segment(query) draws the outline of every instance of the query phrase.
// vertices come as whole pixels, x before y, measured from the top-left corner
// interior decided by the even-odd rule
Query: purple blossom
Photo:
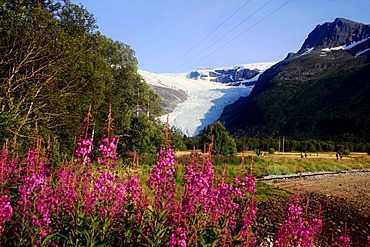
[[[303,209],[300,205],[300,200],[296,196],[293,203],[289,205],[288,214],[287,218],[279,230],[275,238],[275,245],[277,246],[298,245],[305,247],[309,247],[313,245],[316,240],[322,229],[322,220],[315,218],[308,220],[303,220]]]
[[[0,198],[0,237],[1,237],[4,230],[4,223],[11,220],[11,219],[13,215],[13,209],[10,203],[10,198],[6,195],[2,195]]]
[[[185,214],[194,214],[195,206],[197,205],[203,208],[204,211],[209,211],[209,209],[214,208],[216,203],[214,199],[214,189],[213,185],[214,181],[214,168],[212,162],[209,158],[203,165],[201,170],[198,170],[198,167],[196,163],[190,164],[186,166],[186,170],[183,178],[184,196],[182,200],[182,209]]]
[[[21,167],[16,165],[17,159],[12,159],[8,150],[6,149],[5,149],[0,151],[0,186],[1,186],[6,189],[8,186],[6,185],[11,185],[16,183],[16,180],[18,180],[20,171],[19,171]]]
[[[87,138],[83,138],[81,135],[77,143],[77,148],[75,152],[75,156],[78,157],[74,159],[74,163],[81,162],[81,165],[86,165],[92,161],[91,158],[92,153],[93,149],[93,140],[92,136],[88,136]]]
[[[115,136],[108,138],[101,138],[101,143],[102,143],[99,147],[98,151],[101,153],[101,157],[98,157],[98,163],[100,164],[107,165],[105,166],[111,165],[114,167],[118,166],[117,162],[115,162],[117,158],[117,151],[116,153],[117,147],[117,142],[118,140]],[[111,163],[114,162],[113,164]]]
[[[23,178],[23,184],[18,187],[18,194],[19,198],[16,210],[19,212],[24,212],[21,216],[24,222],[28,222],[34,226],[31,236],[39,235],[40,237],[44,237],[52,233],[51,219],[55,211],[58,207],[59,202],[57,197],[55,197],[51,184],[50,178],[46,178],[44,173],[37,174],[32,174],[31,176]]]
[[[185,247],[187,246],[186,239],[186,229],[182,227],[177,227],[177,228],[172,230],[171,232],[170,241],[170,247]]]
[[[349,236],[347,235],[345,236],[340,236],[338,242],[338,246],[341,247],[350,247],[350,243],[351,241]]]
[[[162,202],[167,203],[166,207],[172,207],[173,205],[175,193],[176,180],[174,176],[175,171],[174,164],[175,166],[174,152],[169,148],[164,150],[160,149],[159,154],[157,160],[157,165],[153,167],[148,182],[149,189],[150,187],[154,193],[155,197],[155,207],[159,210],[162,206]]]

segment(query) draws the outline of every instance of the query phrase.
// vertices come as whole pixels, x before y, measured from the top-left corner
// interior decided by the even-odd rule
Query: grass
[[[370,169],[370,156],[362,153],[355,153],[349,156],[344,157],[336,160],[335,153],[308,154],[307,158],[301,158],[299,153],[286,153],[283,155],[273,155],[257,156],[252,152],[245,153],[244,164],[242,161],[242,154],[229,157],[219,156],[214,157],[213,162],[215,169],[215,178],[220,180],[223,176],[229,183],[235,177],[251,172],[257,176],[270,175],[281,175],[305,172],[330,171],[334,172],[347,171],[354,169]],[[272,200],[277,197],[289,197],[291,194],[272,185],[259,181],[257,184],[256,201],[265,201]],[[185,171],[185,166],[191,162],[190,152],[182,152],[175,154],[176,164],[176,182],[178,190],[182,190],[182,178]],[[153,165],[152,163],[145,164],[145,160],[139,168],[140,179],[142,181],[147,181]],[[146,191],[149,188],[142,188]],[[146,182],[142,183],[146,187]],[[251,167],[251,162],[254,165]]]
[[[290,197],[291,195],[292,194],[288,192],[273,185],[268,184],[263,182],[258,181],[256,187],[256,194],[255,199],[260,202],[274,200],[277,198],[275,197]]]
[[[300,158],[300,155],[289,154],[287,155],[269,155],[265,156],[255,157],[254,158],[255,167],[257,176],[266,175],[282,175],[303,172],[332,171],[335,172],[345,171],[349,171],[353,169],[366,169],[370,168],[370,157],[367,155],[362,155],[347,156],[340,159],[336,159],[335,154],[327,153],[323,153],[325,154],[307,156],[307,158]]]

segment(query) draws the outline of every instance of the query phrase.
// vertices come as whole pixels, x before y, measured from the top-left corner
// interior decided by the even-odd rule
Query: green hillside
[[[251,94],[225,109],[220,120],[224,122],[226,126],[233,134],[241,136],[269,136],[274,137],[287,136],[299,139],[305,139],[310,138],[327,140],[370,141],[370,67],[368,55],[353,56],[350,51],[341,50],[327,52],[324,57],[322,50],[315,50],[308,54],[302,55],[294,55],[277,64],[262,74]]]

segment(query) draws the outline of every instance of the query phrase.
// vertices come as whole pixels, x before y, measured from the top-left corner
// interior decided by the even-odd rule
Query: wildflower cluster
[[[119,164],[116,162],[115,162],[117,158],[117,151],[116,153],[117,148],[117,144],[118,140],[115,136],[108,138],[101,138],[101,145],[100,145],[98,150],[101,154],[101,157],[98,157],[97,161],[99,164],[106,165],[106,166],[111,165],[111,161],[114,161],[113,167],[115,167]]]
[[[164,245],[174,247],[197,246],[256,246],[257,232],[255,228],[256,213],[257,209],[255,200],[256,186],[256,178],[251,174],[243,171],[239,177],[231,178],[224,173],[221,177],[215,172],[211,152],[202,154],[194,153],[193,159],[183,170],[178,172],[173,150],[167,147],[160,149],[156,165],[152,168],[147,183],[149,190],[144,193],[138,176],[127,175],[121,171],[125,168],[118,164],[117,157],[118,138],[110,134],[113,119],[109,116],[107,137],[101,139],[101,143],[98,149],[100,153],[96,161],[92,160],[93,132],[89,113],[83,131],[77,144],[74,162],[65,162],[51,169],[49,158],[39,142],[36,148],[30,150],[24,159],[13,158],[6,144],[0,154],[0,246],[89,246],[96,245],[127,246],[160,246]],[[282,226],[275,236],[274,246],[315,246],[322,227],[321,219],[304,213],[298,196],[289,207],[288,215]],[[349,236],[342,236],[338,241],[339,246],[349,246],[350,240]],[[183,172],[182,181],[177,181],[180,177]],[[370,247],[370,237],[367,245]]]
[[[349,236],[347,235],[345,236],[340,236],[338,240],[338,246],[341,247],[350,247],[350,243],[351,241]]]
[[[13,209],[11,205],[10,204],[10,198],[6,195],[2,195],[0,198],[0,238],[2,235],[2,231],[3,233],[5,223],[8,221],[10,221],[13,215]]]
[[[78,138],[77,148],[75,154],[75,155],[77,158],[74,159],[74,162],[78,162],[78,158],[81,160],[81,165],[86,165],[92,161],[91,158],[92,153],[93,149],[93,140],[92,136],[88,136],[87,138],[83,138],[81,135],[79,139]]]
[[[17,181],[18,177],[18,171],[16,166],[17,160],[16,158],[12,158],[11,155],[8,150],[7,143],[2,150],[0,152],[0,186],[5,189],[9,188],[13,184]]]
[[[322,226],[322,220],[319,218],[314,217],[314,218],[306,220],[303,217],[308,215],[304,215],[302,206],[300,204],[300,199],[296,196],[293,203],[289,205],[288,215],[282,226],[278,232],[275,238],[275,245],[280,246],[286,246],[292,244],[295,246],[299,246],[308,247],[316,245],[317,238],[321,232]]]
[[[174,166],[175,164],[174,153],[172,149],[168,148],[167,147],[164,151],[161,147],[158,157],[157,161],[157,165],[153,167],[148,182],[148,186],[154,191],[155,201],[155,206],[157,209],[161,209],[164,207],[174,208],[173,207],[175,192],[176,180],[174,176],[175,170]],[[163,201],[167,203],[167,205],[162,205]]]
[[[181,206],[177,208],[175,224],[172,229],[170,242],[171,246],[185,246],[186,241],[190,245],[195,244],[199,244],[207,239],[211,242],[217,242],[224,246],[228,246],[237,243],[242,243],[246,246],[252,246],[256,242],[252,232],[252,227],[256,214],[256,208],[254,200],[255,186],[256,179],[251,176],[240,177],[234,180],[234,183],[228,183],[223,179],[219,182],[215,177],[215,172],[210,155],[210,153],[204,153],[200,163],[196,154],[194,160],[185,167],[185,172],[183,178],[183,192],[181,196]]]

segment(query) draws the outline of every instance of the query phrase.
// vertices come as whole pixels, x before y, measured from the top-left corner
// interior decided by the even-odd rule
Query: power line
[[[170,64],[167,68],[171,67],[172,65],[176,63],[183,58],[197,47],[210,36],[215,32],[222,26],[238,12],[250,2],[250,0],[249,0],[246,2],[240,7],[232,14],[218,26],[212,31],[205,36],[205,37],[192,47],[180,57]]]
[[[175,69],[177,69],[182,68],[183,66],[193,60],[198,57],[206,51],[208,50],[217,43],[233,31],[256,14],[269,4],[273,0],[270,0],[267,2],[259,8],[246,18],[239,23],[226,33],[215,41],[213,43],[193,57]]]
[[[287,1],[281,5],[277,8],[264,17],[247,29],[241,33],[230,40],[226,43],[203,58],[194,64],[192,65],[195,65],[199,63],[205,59],[212,55],[223,48],[236,39],[243,35],[251,29],[266,19],[273,14],[279,10],[287,4],[293,0],[289,0]]]

